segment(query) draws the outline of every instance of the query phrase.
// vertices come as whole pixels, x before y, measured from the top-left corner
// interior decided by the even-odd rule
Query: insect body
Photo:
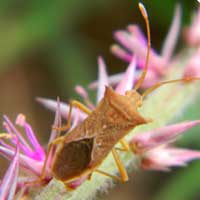
[[[104,98],[101,101],[95,110],[81,123],[65,136],[62,141],[58,145],[56,153],[55,159],[52,166],[52,171],[55,177],[60,180],[69,182],[76,179],[84,174],[88,175],[98,167],[118,142],[131,130],[138,125],[147,123],[148,121],[139,114],[137,110],[137,105],[141,102],[140,95],[136,92],[127,93],[125,96],[117,94],[112,88],[106,87]],[[124,176],[122,179],[126,179]]]

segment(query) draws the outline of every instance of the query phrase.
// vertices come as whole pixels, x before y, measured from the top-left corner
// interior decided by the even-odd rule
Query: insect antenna
[[[145,66],[140,78],[136,84],[134,88],[134,90],[135,90],[139,89],[143,82],[146,76],[147,71],[148,69],[148,65],[150,53],[151,47],[151,41],[150,28],[148,16],[147,12],[143,4],[141,3],[138,4],[138,5],[141,13],[145,21],[147,32],[147,53],[145,62]]]
[[[142,84],[146,76],[148,70],[148,66],[150,54],[151,48],[151,39],[150,28],[148,15],[146,10],[143,4],[141,3],[138,4],[141,13],[145,21],[147,32],[147,53],[145,62],[145,66],[140,78],[139,79],[134,88],[134,90],[138,90]],[[141,96],[143,98],[161,86],[167,84],[179,82],[188,82],[198,80],[200,80],[200,77],[185,77],[181,79],[169,80],[167,81],[159,82],[149,88],[145,91],[144,92]]]
[[[155,90],[161,86],[167,84],[181,82],[187,82],[185,83],[197,80],[200,80],[200,77],[185,77],[181,79],[170,80],[161,82],[159,82],[149,88],[141,95],[142,97],[143,98],[154,91]]]

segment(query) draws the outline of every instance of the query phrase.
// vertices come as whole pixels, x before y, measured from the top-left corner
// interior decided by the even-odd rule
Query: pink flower
[[[186,149],[177,148],[164,145],[148,151],[143,155],[141,162],[141,166],[143,169],[154,170],[169,171],[169,168],[174,166],[178,167],[185,166],[187,162],[192,161],[190,160],[199,159],[200,157],[200,151],[197,151]]]
[[[4,126],[8,134],[11,136],[8,142],[5,142],[7,141],[1,139],[0,152],[3,156],[9,159],[10,159],[14,156],[15,152],[15,148],[18,147],[20,151],[19,156],[19,165],[34,174],[39,176],[41,172],[46,155],[44,150],[37,140],[35,135],[29,123],[27,123],[24,115],[20,114],[17,117],[15,124],[23,128],[26,135],[27,139],[24,138],[22,133],[17,129],[9,119],[7,116],[4,116]]]
[[[141,161],[141,167],[146,169],[161,170],[167,170],[173,166],[184,166],[188,162],[194,159],[200,159],[200,151],[197,151],[179,148],[173,147],[169,145],[176,141],[178,137],[182,135],[185,131],[195,126],[200,124],[200,120],[195,120],[197,121],[192,121],[171,125],[147,132],[143,133],[139,133],[135,135],[130,142],[130,146],[133,152],[140,157]]]
[[[149,61],[149,68],[147,76],[142,86],[143,88],[147,88],[159,81],[170,67],[172,62],[172,56],[178,37],[180,28],[181,14],[181,10],[179,5],[177,5],[172,23],[169,31],[167,36],[165,40],[160,55],[153,49],[151,51]],[[137,25],[129,25],[127,30],[120,30],[115,32],[114,35],[115,39],[121,44],[119,45],[114,44],[111,48],[113,54],[125,61],[130,63],[134,55],[137,65],[138,69],[143,69],[145,64],[145,60],[147,48],[147,41],[140,29]],[[121,78],[123,74],[118,74],[109,77],[109,84],[116,84]],[[137,72],[135,81],[140,77],[140,73]],[[90,87],[94,89],[95,85],[93,82]]]
[[[194,46],[198,46],[200,43],[200,6],[197,11],[193,14],[192,18],[192,22],[190,26],[190,27],[185,28],[183,33],[184,35],[185,40],[189,45]]]
[[[3,181],[0,187],[3,187],[2,191],[4,191],[8,184],[13,187],[10,191],[14,193],[14,186],[12,186],[11,182],[20,189],[25,191],[29,186],[27,183],[38,179],[41,175],[44,164],[46,157],[45,149],[40,145],[32,128],[30,124],[26,120],[25,116],[23,114],[19,114],[16,119],[15,124],[23,129],[23,133],[17,129],[13,123],[11,122],[7,116],[4,116],[4,126],[7,132],[7,133],[3,135],[0,139],[0,153],[6,158],[10,160],[14,157],[13,161],[11,162],[10,167],[8,171],[8,175],[4,175],[7,177],[7,182]],[[45,182],[49,182],[52,177],[51,171],[50,169],[54,152],[50,152],[47,163],[44,180]],[[59,104],[57,102],[56,118],[55,116],[54,126],[58,127],[61,123],[60,119]],[[24,171],[28,175],[24,177],[17,181],[18,171],[18,167],[25,169]],[[53,129],[50,136],[49,143],[57,137],[58,131]],[[5,192],[1,194],[5,196],[7,193]],[[35,176],[30,176],[30,173]],[[22,134],[25,133],[25,136]]]
[[[186,65],[185,69],[184,67],[184,72],[183,76],[186,77],[200,77],[200,58],[199,60],[200,56],[200,48],[196,50],[191,57]]]

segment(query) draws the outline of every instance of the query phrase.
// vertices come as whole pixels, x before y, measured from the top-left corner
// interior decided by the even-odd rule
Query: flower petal
[[[20,153],[19,156],[19,162],[20,166],[21,166],[26,169],[30,171],[34,174],[36,175],[40,175],[43,165],[43,161],[41,161],[35,160],[25,155]],[[13,150],[9,149],[5,148],[7,147],[0,146],[0,154],[1,154],[6,158],[10,160],[11,160],[15,153]]]
[[[179,135],[183,134],[184,131],[188,130],[188,129],[200,124],[200,120],[195,120],[197,121],[192,121],[175,124],[166,126],[161,128],[146,132],[142,133],[139,133],[134,135],[132,141],[131,139],[130,146],[134,147],[133,148],[133,151],[138,152],[143,152],[156,147],[163,144],[167,144],[175,140]]]
[[[9,168],[8,168],[6,173],[1,183],[0,192],[0,200],[6,200],[4,199],[11,200],[14,198],[14,197],[17,184],[17,181],[19,169],[19,148],[17,148],[15,154],[11,163],[10,164]]]
[[[120,94],[124,95],[126,91],[131,90],[132,90],[134,83],[135,75],[136,65],[136,61],[135,57],[133,57],[131,62],[128,67],[122,79],[116,87],[115,91]]]
[[[5,121],[3,125],[4,125],[4,126],[8,132],[8,133],[12,133],[16,135],[23,149],[31,152],[32,150],[30,146],[23,137],[21,133],[17,130],[13,124],[5,114],[3,117]],[[15,143],[13,144],[17,144],[16,143],[15,137],[14,140],[10,140]]]
[[[57,98],[57,107],[55,115],[54,124],[53,122],[53,127],[61,127],[61,121],[60,106],[60,100],[61,99]],[[60,134],[59,130],[52,128],[51,133],[50,135],[48,144],[49,144]]]
[[[103,98],[105,90],[105,86],[108,86],[108,78],[106,70],[106,66],[104,61],[102,57],[99,56],[98,61],[99,72],[98,73],[98,79],[97,94],[97,103]]]
[[[147,45],[147,40],[145,36],[138,25],[134,24],[130,25],[129,25],[127,29],[128,29],[128,30],[133,37],[138,38],[138,39],[142,44],[143,45]]]
[[[200,159],[200,151],[197,151],[185,149],[163,146],[161,147],[152,149],[152,150],[146,152],[143,157],[141,163],[143,168],[146,169],[156,170],[160,170],[164,171],[169,170],[169,167],[177,166],[175,167],[185,166],[187,162],[188,162],[195,159]]]
[[[127,31],[123,31],[119,30],[121,31],[116,31],[114,35],[115,39],[131,53],[136,57],[138,66],[141,68],[144,68],[145,64],[146,53],[147,51],[147,46],[146,41],[145,43],[143,38],[142,40],[140,36],[138,39],[137,34],[135,36],[132,32],[131,34]],[[159,74],[163,74],[163,66],[167,65],[166,64],[166,60],[164,59],[156,53],[154,49],[151,49],[150,55],[149,58],[149,69],[153,69],[154,70]]]
[[[111,52],[117,57],[129,63],[130,61],[131,63],[132,58],[132,54],[126,51],[118,45],[112,45],[111,48]]]
[[[192,46],[198,46],[200,43],[200,31],[199,27],[200,23],[200,6],[197,11],[193,15],[192,19],[192,23],[189,28],[185,28],[184,33],[185,39],[188,44]]]
[[[94,104],[90,101],[88,93],[82,86],[78,85],[75,87],[75,91],[81,96],[88,107],[93,110],[95,108]]]
[[[161,51],[161,55],[166,61],[170,61],[171,58],[175,47],[177,42],[181,26],[181,9],[180,4],[177,4],[176,6],[174,15],[172,23],[168,32],[167,36],[165,40]]]
[[[56,112],[57,108],[57,102],[54,100],[39,97],[39,98],[36,99],[39,103],[48,109],[54,112]],[[65,103],[61,102],[60,105],[60,113],[62,117],[66,119],[68,115],[69,111],[69,105]],[[87,115],[85,113],[81,112],[80,114],[80,118],[83,119],[85,119]],[[72,117],[73,119],[76,115],[76,113],[74,109],[72,109]]]
[[[191,57],[184,70],[183,78],[184,77],[199,77],[200,75],[200,58],[199,60],[200,56],[200,49],[199,47]]]
[[[39,143],[32,129],[32,128],[29,123],[26,122],[26,119],[24,115],[23,114],[19,114],[17,117],[16,122],[16,124],[24,128],[26,136],[27,136],[29,142],[31,143],[34,150],[34,151],[31,156],[32,157],[35,159],[40,160],[44,160],[45,158],[45,153],[43,149]]]

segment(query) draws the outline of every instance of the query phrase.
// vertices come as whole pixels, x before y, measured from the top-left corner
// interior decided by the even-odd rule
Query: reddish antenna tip
[[[138,8],[139,7],[141,14],[142,14],[144,18],[148,18],[148,15],[146,10],[144,6],[140,1],[138,4]]]

